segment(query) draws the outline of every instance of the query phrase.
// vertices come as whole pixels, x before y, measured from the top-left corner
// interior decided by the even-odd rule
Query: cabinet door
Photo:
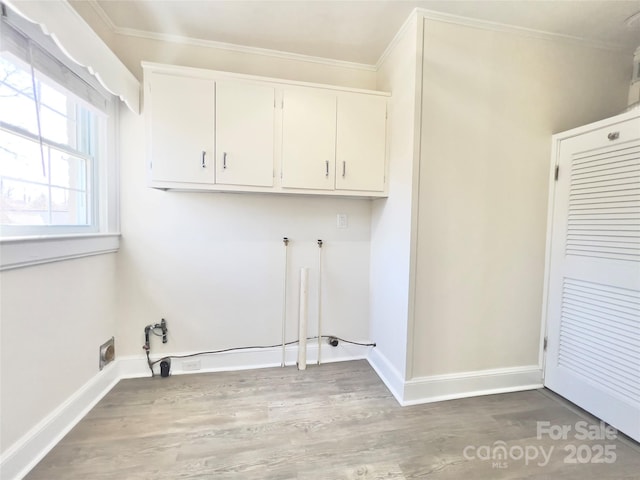
[[[640,118],[622,121],[618,117],[608,126],[565,138],[559,143],[557,159],[558,174],[552,197],[551,242],[548,251],[549,258],[546,314],[548,346],[545,363],[544,385],[640,442],[640,140]]]
[[[150,110],[146,114],[150,116],[151,128],[150,162],[152,181],[195,183],[214,183],[213,154],[214,124],[214,82],[210,80],[159,74],[155,73],[150,76],[149,92],[150,96]]]
[[[274,150],[274,105],[275,91],[273,87],[229,81],[216,81],[216,183],[228,185],[273,186]]]
[[[344,94],[338,97],[337,118],[336,175],[336,189],[347,190],[384,191],[386,147],[386,98],[377,96],[360,94]]]
[[[334,189],[335,171],[336,95],[313,89],[303,90],[292,90],[284,91],[283,118],[282,163],[282,187],[297,188],[322,189],[330,190]]]

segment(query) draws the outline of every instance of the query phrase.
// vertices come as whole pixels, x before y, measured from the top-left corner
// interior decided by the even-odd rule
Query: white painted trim
[[[416,12],[424,19],[449,23],[474,28],[498,32],[507,33],[549,41],[563,41],[588,47],[626,53],[628,49],[621,45],[591,40],[586,38],[551,32],[485,20],[477,19],[420,8],[416,8]]]
[[[0,470],[3,480],[17,480],[23,478],[121,379],[145,377],[150,376],[145,355],[120,357],[97,374],[63,403],[6,450],[0,459]],[[194,373],[229,371],[275,367],[279,367],[281,360],[281,346],[272,348],[240,350],[218,354],[206,355],[184,359],[172,359],[171,373],[176,375]],[[324,363],[365,359],[370,348],[341,342],[337,347],[332,347],[327,344],[322,346],[322,358]],[[286,358],[288,367],[296,364],[297,347],[292,345],[287,347]],[[198,370],[186,371],[182,369],[182,362],[200,359],[202,367]],[[316,364],[318,345],[308,345],[308,365]],[[151,358],[163,358],[159,355]]]
[[[543,388],[542,379],[542,370],[538,365],[458,373],[415,378],[407,381],[403,380],[399,372],[379,350],[374,348],[369,353],[367,359],[374,370],[401,406],[405,406],[478,396],[513,392]]]
[[[199,373],[207,373],[268,368],[281,366],[282,354],[281,346],[257,349],[245,349],[213,354],[171,359],[171,375]],[[327,344],[322,344],[322,363],[329,363],[365,359],[370,348],[340,342],[337,347],[332,347]],[[119,358],[120,378],[132,378],[149,377],[150,373],[145,355],[141,354]],[[297,359],[297,345],[287,345],[285,354],[286,366],[295,366]],[[317,363],[318,346],[316,342],[307,345],[307,365],[313,365]],[[171,356],[191,355],[198,352],[174,352],[152,355],[152,361]],[[200,368],[196,370],[184,370],[184,363],[199,360]],[[159,375],[159,364],[154,367],[155,374]]]
[[[558,157],[560,140],[552,136],[552,151],[548,177],[549,187],[547,209],[546,239],[545,254],[545,269],[543,281],[542,312],[540,336],[538,359],[538,363],[542,373],[542,378],[544,383],[546,357],[546,353],[544,349],[544,340],[547,335],[548,311],[548,299],[550,279],[551,254],[553,234],[553,216],[555,205],[556,184],[555,177],[555,169],[559,161]]]
[[[268,57],[281,59],[320,64],[335,67],[369,71],[376,71],[376,67],[372,65],[346,61],[263,48],[247,46],[211,40],[202,39],[180,35],[155,32],[130,28],[118,27],[100,5],[94,0],[87,1],[104,23],[109,30],[119,35],[158,41],[202,47]]]
[[[23,478],[116,384],[120,379],[117,365],[113,364],[107,366],[86,383],[57,408],[39,422],[3,453],[0,459],[0,471],[4,480],[17,480]]]
[[[107,46],[97,34],[66,0],[51,0],[44,2],[38,2],[14,0],[5,0],[8,6],[17,13],[31,22],[39,24],[45,34],[50,35],[57,45],[71,60],[80,65],[86,67],[89,72],[94,75],[103,87],[126,103],[130,109],[136,113],[140,113],[140,84],[136,78]]]
[[[584,38],[566,35],[495,22],[439,12],[417,7],[411,13],[407,18],[379,58],[375,65],[376,72],[380,68],[397,43],[403,35],[414,17],[418,20],[430,20],[437,21],[486,30],[513,34],[552,41],[561,40],[601,49],[626,52],[626,48],[620,45],[592,41]],[[640,52],[640,47],[637,48],[636,53]]]
[[[630,29],[636,28],[636,23],[640,28],[640,11],[638,11],[627,18],[624,22],[625,26]]]
[[[136,29],[116,27],[114,31],[117,34],[125,36],[172,43],[236,52],[251,55],[256,55],[293,61],[320,64],[335,67],[376,72],[376,67],[372,65],[295,53],[256,47],[247,46],[211,40],[200,39],[179,35],[145,31]]]
[[[542,388],[542,372],[538,365],[478,371],[415,378],[407,381],[404,386],[404,396],[401,403],[403,406],[493,394],[514,392]]]
[[[367,359],[370,365],[392,394],[400,405],[403,405],[403,401],[404,387],[405,383],[400,373],[382,353],[378,348],[373,348],[369,353]]]
[[[419,378],[404,382],[395,367],[375,348],[358,346],[341,342],[337,348],[322,344],[323,363],[366,359],[402,406],[459,398],[541,388],[539,381],[541,373],[537,366],[492,370]],[[122,379],[150,376],[145,356],[141,354],[119,358],[96,375],[4,452],[0,460],[0,471],[3,479],[16,480],[23,478],[107,393]],[[277,346],[263,349],[249,349],[181,359],[172,359],[171,371],[174,375],[264,368],[280,366],[281,348]],[[294,344],[286,348],[286,365],[295,366],[297,349]],[[316,343],[308,346],[308,363],[312,365],[317,361],[318,348]],[[199,370],[184,371],[184,361],[191,361],[199,359],[201,363]]]
[[[282,59],[314,63],[343,68],[368,71],[377,71],[385,60],[414,17],[444,22],[481,29],[521,35],[546,40],[563,40],[596,48],[617,51],[627,51],[624,47],[620,45],[594,41],[583,38],[484,20],[477,19],[420,8],[415,8],[409,15],[378,59],[375,65],[352,62],[275,50],[201,39],[179,35],[166,34],[122,27],[117,26],[96,0],[88,0],[87,3],[91,6],[111,32],[120,35],[160,41],[190,45]]]
[[[111,18],[98,3],[97,0],[85,0],[93,9],[104,23],[109,30],[114,34],[117,27],[116,27]]]
[[[411,25],[413,21],[417,22],[418,16],[417,12],[418,10],[416,7],[406,19],[401,26],[391,41],[387,46],[383,52],[378,59],[375,65],[375,70],[378,71],[382,66],[388,57],[396,47],[397,45],[404,36],[407,30]]]
[[[82,235],[40,236],[8,238],[0,239],[0,271],[26,267],[36,265],[84,257],[115,252],[119,249],[120,234],[88,234]]]

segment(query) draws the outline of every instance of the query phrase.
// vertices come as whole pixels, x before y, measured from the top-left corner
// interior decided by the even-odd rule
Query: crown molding
[[[179,35],[161,33],[122,27],[117,26],[96,0],[86,0],[102,20],[112,33],[124,36],[188,45],[209,48],[253,55],[267,56],[273,58],[325,65],[335,67],[375,72],[378,68],[374,65],[359,63],[301,54],[257,47],[246,46]]]
[[[108,29],[114,34],[118,27],[114,23],[110,17],[99,4],[96,0],[84,0],[89,5],[105,24]]]
[[[216,41],[200,39],[178,35],[153,32],[126,28],[116,27],[115,33],[120,35],[145,39],[210,48],[247,54],[254,55],[266,56],[280,59],[319,64],[336,67],[368,71],[376,71],[376,66],[372,65],[307,55],[263,48],[247,46]]]
[[[639,28],[640,26],[640,9],[639,11],[633,14],[626,19],[624,23],[627,28],[632,29],[636,27],[636,24]]]
[[[586,38],[540,30],[485,20],[477,19],[439,12],[420,8],[416,8],[412,14],[415,13],[424,19],[437,21],[496,32],[507,33],[533,38],[550,41],[563,41],[588,47],[618,52],[628,52],[628,49],[621,45],[591,40]]]
[[[110,31],[119,35],[158,41],[168,42],[242,53],[252,55],[258,55],[287,60],[320,64],[334,67],[376,72],[396,46],[402,37],[414,18],[426,19],[497,32],[508,33],[550,41],[563,41],[588,47],[626,53],[626,48],[621,45],[594,41],[580,37],[556,33],[456,15],[416,7],[409,15],[391,41],[387,46],[375,64],[365,64],[263,48],[246,46],[218,41],[200,39],[186,36],[160,33],[121,27],[117,26],[96,0],[86,0]],[[640,12],[627,19],[627,23],[635,23]]]
[[[386,60],[387,58],[396,47],[400,40],[404,35],[406,31],[412,23],[417,17],[418,8],[415,8],[406,19],[401,26],[391,41],[380,56],[375,65],[376,71],[380,69],[382,65]]]
[[[507,33],[550,41],[563,41],[588,47],[614,51],[619,52],[627,52],[626,48],[620,45],[612,44],[604,42],[598,42],[579,37],[505,24],[439,12],[418,7],[414,9],[405,21],[379,58],[375,66],[377,71],[395,47],[404,34],[414,18],[430,20],[497,32]],[[636,15],[640,15],[640,12],[627,20],[635,19]],[[636,52],[640,50],[639,46]]]

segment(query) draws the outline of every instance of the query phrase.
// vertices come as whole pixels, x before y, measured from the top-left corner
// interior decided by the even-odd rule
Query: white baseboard
[[[398,402],[399,404],[403,405],[404,388],[405,382],[403,378],[399,372],[381,352],[379,348],[373,348],[369,353],[367,360],[371,366]]]
[[[171,375],[257,369],[282,366],[282,347],[260,349],[246,349],[208,355],[202,355],[184,358],[171,358]],[[336,347],[331,347],[325,340],[322,344],[321,357],[321,363],[327,363],[365,359],[370,348],[352,345],[342,342]],[[151,376],[144,354],[122,357],[118,360],[120,371],[120,378],[135,378]],[[298,349],[296,345],[288,345],[285,349],[285,366],[296,365]],[[317,363],[318,351],[318,344],[309,342],[307,346],[307,365],[313,365]],[[151,355],[152,362],[165,356],[177,356],[190,355],[197,352],[177,352],[163,355]],[[157,363],[154,368],[154,373],[159,374],[159,366]],[[194,363],[198,363],[198,368],[193,369]]]
[[[410,405],[477,396],[537,389],[543,387],[542,371],[538,365],[520,367],[488,370],[414,378],[404,383],[404,394],[401,405]]]
[[[543,388],[542,370],[538,365],[510,368],[476,371],[416,378],[404,381],[400,373],[378,349],[372,349],[367,358],[372,367],[401,406],[405,406],[492,394],[505,393]]]
[[[97,374],[63,403],[6,450],[0,458],[0,479],[5,480],[18,480],[24,477],[121,379],[150,376],[145,355],[120,357]],[[212,355],[206,355],[181,359],[172,359],[171,374],[177,375],[181,374],[253,369],[281,366],[282,351],[280,347],[267,349],[241,350]],[[327,363],[362,359],[366,358],[369,347],[356,346],[342,342],[336,347],[332,347],[324,342],[322,346],[321,363]],[[296,365],[297,355],[297,346],[291,345],[285,349],[286,366]],[[312,365],[317,362],[318,344],[314,342],[307,345],[307,364]],[[196,370],[184,370],[185,362],[200,360],[200,368]],[[156,372],[160,373],[157,365]]]
[[[108,365],[85,384],[62,404],[26,433],[3,453],[0,459],[0,477],[4,480],[17,480],[23,478],[97,403],[102,398],[116,385],[119,380],[118,367],[115,362]]]
[[[367,359],[376,372],[402,406],[459,398],[542,388],[542,370],[536,366],[481,371],[417,378],[405,382],[398,371],[378,349],[347,344],[342,342],[335,348],[325,343],[321,345],[322,363]],[[5,480],[20,480],[123,378],[145,377],[150,375],[145,356],[137,355],[119,358],[100,372],[4,452],[0,460],[1,478]],[[241,350],[212,355],[172,359],[171,371],[173,375],[275,367],[281,365],[282,350],[278,347],[265,349]],[[307,364],[311,366],[317,362],[318,344],[314,342],[307,345]],[[297,347],[293,344],[285,349],[286,366],[296,365]],[[199,368],[191,369],[197,359]],[[185,352],[177,355],[193,353]]]

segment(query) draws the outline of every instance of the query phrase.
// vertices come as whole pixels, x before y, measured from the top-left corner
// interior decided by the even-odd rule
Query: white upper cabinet
[[[335,187],[338,190],[384,191],[385,185],[386,131],[386,97],[358,94],[350,94],[338,96],[337,113],[336,172]]]
[[[285,89],[283,107],[282,162],[282,187],[289,188],[383,192],[385,187],[386,143],[386,98],[381,96],[344,92],[338,94],[321,89]]]
[[[275,90],[272,86],[251,84],[235,81],[216,81],[215,137],[216,141],[216,184],[226,185],[273,186],[274,168],[274,132]]]
[[[284,91],[283,104],[282,145],[282,187],[293,188],[334,190],[336,123],[336,94],[318,89],[293,89]]]
[[[155,188],[193,190],[304,194],[374,197],[386,197],[386,106],[388,94],[377,92],[303,83],[184,67],[143,62],[145,81],[145,115],[150,186]]]
[[[148,81],[147,90],[151,95],[146,100],[146,105],[149,124],[149,160],[152,182],[175,182],[209,184],[214,184],[213,140],[214,136],[214,84],[212,80],[155,73]]]

